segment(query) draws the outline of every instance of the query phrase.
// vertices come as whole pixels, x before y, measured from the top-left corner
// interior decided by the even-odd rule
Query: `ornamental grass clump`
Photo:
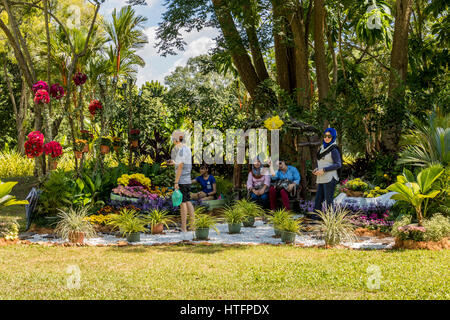
[[[118,229],[120,233],[124,236],[128,236],[132,234],[146,231],[145,227],[149,222],[145,219],[140,217],[138,211],[132,209],[124,208],[117,214],[113,214],[108,224],[114,227],[112,229]]]
[[[277,235],[280,228],[280,227],[287,219],[291,219],[292,215],[293,216],[292,212],[289,211],[283,208],[281,209],[276,210],[270,215],[268,215],[268,220],[273,226],[275,230],[275,231]]]
[[[343,242],[353,242],[357,239],[354,233],[354,227],[351,222],[349,218],[351,211],[345,207],[337,206],[331,206],[326,207],[323,211],[317,210],[316,211],[318,215],[321,219],[321,221],[318,221],[318,230],[322,232],[322,235],[326,245],[331,246],[337,245]]]
[[[83,237],[89,238],[94,237],[96,233],[93,225],[88,221],[88,215],[89,207],[82,207],[80,208],[69,208],[68,210],[64,210],[58,209],[58,213],[57,215],[59,219],[55,229],[56,234],[62,238],[71,240],[72,243],[77,241],[72,241],[74,234],[83,234]]]
[[[203,207],[199,207],[195,210],[194,214],[195,218],[191,223],[192,228],[195,230],[196,238],[200,240],[203,240],[208,238],[210,228],[213,228],[216,232],[218,234],[220,233],[216,226],[217,222],[216,218],[213,217],[208,214],[204,213],[205,212],[205,208]]]
[[[245,227],[250,227],[254,225],[255,219],[256,217],[260,217],[264,214],[264,210],[256,203],[245,199],[241,199],[241,200],[236,201],[234,205],[233,206],[236,210],[240,210],[243,212],[244,216],[243,222]]]

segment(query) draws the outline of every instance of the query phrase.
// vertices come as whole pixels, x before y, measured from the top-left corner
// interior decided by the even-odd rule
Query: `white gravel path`
[[[218,224],[219,235],[212,228],[210,230],[208,243],[217,244],[279,244],[283,243],[280,238],[273,238],[274,234],[273,227],[260,221],[255,221],[255,227],[249,228],[242,227],[240,234],[229,234],[227,224]],[[155,235],[141,233],[140,240],[142,241],[131,243],[133,245],[155,245],[159,244],[180,242],[184,240],[188,240],[194,243],[203,241],[193,241],[194,232],[188,232],[184,234],[173,230],[168,230],[165,234]],[[373,237],[364,237],[360,241],[353,243],[343,243],[342,245],[355,249],[390,249],[394,244],[394,238],[388,238],[380,239]],[[88,245],[108,245],[115,244],[126,241],[126,239],[107,234],[102,234],[98,237],[85,240]],[[295,244],[307,247],[324,245],[324,241],[313,237],[308,234],[296,235]],[[51,242],[62,243],[67,242],[66,240],[47,238],[45,234],[36,234],[26,240],[28,240],[33,243]]]

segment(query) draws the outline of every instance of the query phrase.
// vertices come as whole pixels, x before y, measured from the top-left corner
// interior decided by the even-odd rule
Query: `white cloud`
[[[157,52],[157,48],[153,48],[156,42],[156,32],[157,26],[152,26],[145,30],[149,43],[141,50],[137,53],[146,61],[146,66],[138,70],[137,83],[139,86],[147,81],[157,80],[163,83],[165,76],[169,75],[176,67],[185,65],[189,58],[207,53],[215,44],[213,38],[217,36],[218,32],[216,29],[210,28],[203,29],[199,32],[195,31],[188,33],[184,31],[181,33],[184,40],[187,44],[184,51],[179,51],[177,56],[173,56],[161,57]]]

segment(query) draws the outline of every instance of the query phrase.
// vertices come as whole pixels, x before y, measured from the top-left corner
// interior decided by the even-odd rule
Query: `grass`
[[[448,250],[436,252],[428,251],[362,251],[339,249],[321,249],[284,246],[251,246],[227,247],[216,245],[208,246],[112,247],[47,247],[36,245],[15,245],[0,248],[0,299],[294,299],[449,299],[450,255]],[[380,290],[368,290],[366,283],[369,276],[366,269],[371,265],[380,266],[382,280]],[[68,275],[67,268],[71,265],[77,265],[81,272],[80,289],[68,289],[67,284]]]

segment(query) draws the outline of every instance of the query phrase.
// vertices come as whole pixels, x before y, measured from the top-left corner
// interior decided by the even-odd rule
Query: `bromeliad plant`
[[[337,206],[330,205],[322,211],[316,210],[317,214],[321,219],[318,223],[318,229],[323,233],[323,237],[326,245],[330,245],[331,246],[339,244],[344,241],[356,241],[356,236],[354,235],[353,226],[351,222],[348,218],[351,213],[352,212],[345,207]]]
[[[124,236],[128,236],[132,234],[146,231],[145,227],[149,222],[145,219],[140,217],[138,211],[132,209],[124,208],[118,214],[112,215],[110,221],[107,223],[115,228],[113,229],[118,229],[120,233]]]
[[[408,202],[415,210],[419,227],[422,226],[424,218],[427,216],[427,208],[429,200],[434,198],[442,191],[435,189],[435,181],[443,174],[444,170],[440,165],[435,165],[421,171],[415,178],[411,171],[404,169],[403,174],[397,177],[397,182],[391,185],[387,189],[398,193],[391,196],[391,199]],[[422,208],[422,203],[425,206]]]
[[[66,211],[58,209],[59,213],[57,215],[60,220],[58,222],[55,231],[57,235],[64,239],[68,239],[72,242],[82,243],[85,237],[88,238],[92,237],[96,234],[95,230],[93,226],[88,220],[88,215],[89,207],[80,207],[78,208],[71,208]]]

